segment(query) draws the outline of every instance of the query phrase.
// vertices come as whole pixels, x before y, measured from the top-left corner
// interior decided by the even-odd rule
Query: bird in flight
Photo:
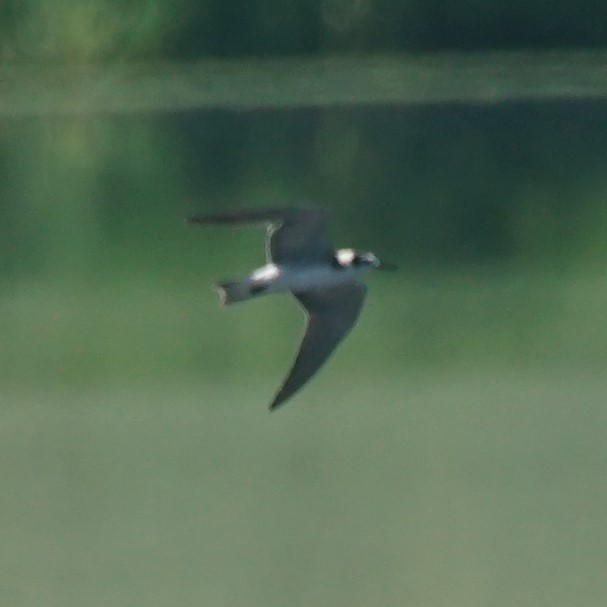
[[[298,353],[286,378],[270,404],[270,410],[276,409],[297,392],[320,368],[356,323],[364,302],[366,287],[359,280],[360,275],[369,269],[396,270],[394,264],[382,263],[373,253],[344,249],[335,250],[328,239],[329,213],[327,209],[315,207],[281,208],[240,210],[194,215],[188,219],[188,224],[219,225],[265,224],[267,228],[266,249],[266,264],[240,280],[221,282],[216,285],[222,304],[227,305],[271,293],[290,292],[304,309],[307,318],[305,331]]]

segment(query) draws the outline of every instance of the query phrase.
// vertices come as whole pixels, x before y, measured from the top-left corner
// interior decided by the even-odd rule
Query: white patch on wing
[[[267,281],[271,281],[277,278],[280,273],[279,268],[274,264],[268,264],[252,273],[253,280]]]

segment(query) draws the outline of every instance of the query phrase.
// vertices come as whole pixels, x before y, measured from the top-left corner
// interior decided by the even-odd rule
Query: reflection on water
[[[2,463],[10,535],[3,548],[0,587],[25,604],[83,604],[166,604],[166,599],[240,605],[353,603],[361,595],[364,604],[475,605],[524,603],[532,596],[534,605],[590,603],[606,589],[595,567],[607,556],[602,542],[604,427],[607,289],[605,285],[607,106],[600,102],[552,103],[495,106],[385,107],[188,112],[127,116],[90,115],[3,119],[0,143],[0,333]],[[400,263],[400,273],[370,278],[370,301],[355,332],[314,384],[269,422],[265,402],[289,361],[302,319],[283,297],[222,311],[207,286],[212,278],[240,273],[258,262],[260,231],[191,231],[182,220],[193,211],[236,205],[286,204],[309,199],[334,208],[336,244],[363,247]],[[30,599],[17,579],[27,579]]]
[[[198,332],[181,329],[167,335],[157,333],[156,315],[184,322],[215,302],[201,286],[212,278],[240,273],[256,263],[262,233],[255,231],[199,231],[185,228],[183,218],[193,211],[237,205],[270,205],[314,201],[334,209],[336,245],[366,248],[401,262],[398,275],[373,280],[374,330],[392,345],[384,348],[386,359],[451,364],[467,358],[527,364],[530,360],[604,364],[602,320],[607,214],[603,165],[607,150],[606,106],[600,103],[509,104],[491,108],[453,106],[421,108],[393,107],[358,109],[267,111],[236,113],[227,111],[131,117],[78,116],[6,121],[2,149],[0,197],[3,296],[5,332],[13,336],[4,347],[5,374],[31,375],[32,368],[59,366],[69,378],[132,364],[133,358],[120,338],[149,320],[150,328],[132,333],[128,343],[159,341],[158,352],[200,352]],[[271,307],[234,313],[259,324],[270,323],[275,312]],[[163,356],[145,347],[137,362],[162,367]],[[200,289],[200,299],[188,314],[178,301]],[[173,356],[163,364],[171,372],[184,363],[181,356]],[[229,351],[250,349],[236,332]],[[264,341],[277,342],[280,333],[264,331]],[[80,355],[69,357],[76,342]],[[382,361],[382,347],[373,358]]]

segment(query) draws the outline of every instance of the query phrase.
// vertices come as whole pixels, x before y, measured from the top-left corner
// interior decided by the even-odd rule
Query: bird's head
[[[362,271],[370,269],[389,270],[396,270],[397,266],[395,264],[380,261],[376,255],[370,252],[361,252],[349,248],[337,250],[335,257],[338,265],[344,268],[349,268]]]

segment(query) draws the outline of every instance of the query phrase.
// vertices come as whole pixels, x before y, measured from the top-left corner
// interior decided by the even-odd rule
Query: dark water
[[[447,605],[602,605],[607,592],[601,565],[605,559],[605,423],[607,340],[605,317],[607,105],[596,102],[543,102],[489,106],[381,107],[190,112],[120,116],[63,116],[2,120],[0,145],[1,415],[4,538],[0,550],[0,595],[7,604],[36,605],[285,605],[386,604]],[[262,232],[187,229],[182,219],[192,211],[238,206],[288,204],[305,200],[332,207],[336,245],[368,248],[402,265],[398,275],[370,277],[370,301],[355,332],[319,377],[281,413],[268,417],[265,407],[294,353],[301,323],[299,311],[283,296],[228,310],[220,310],[207,283],[244,272],[263,258]]]

